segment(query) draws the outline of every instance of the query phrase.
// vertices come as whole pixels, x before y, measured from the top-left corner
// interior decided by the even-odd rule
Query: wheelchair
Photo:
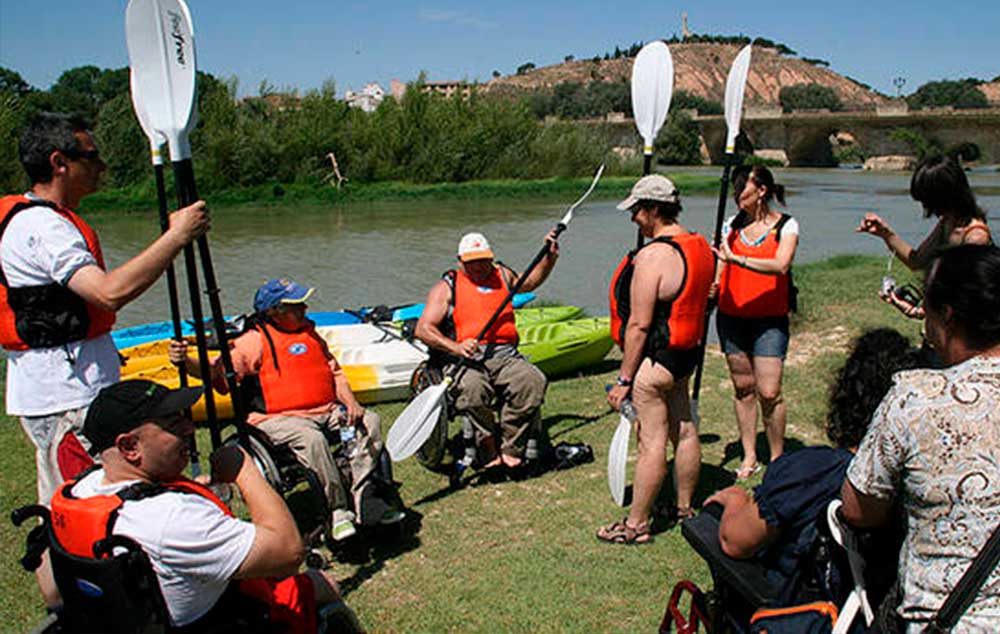
[[[30,573],[40,566],[44,552],[49,551],[54,577],[64,604],[32,631],[41,634],[235,634],[246,632],[279,633],[285,629],[270,620],[268,606],[250,597],[240,594],[233,583],[208,613],[193,624],[178,628],[169,625],[169,615],[156,574],[147,555],[138,543],[126,536],[112,535],[93,544],[94,558],[80,557],[67,552],[53,535],[50,511],[39,504],[16,508],[10,515],[16,528],[33,517],[41,521],[29,531],[21,566]],[[355,615],[342,600],[321,607],[318,617],[319,632],[335,631],[362,632],[362,628]]]
[[[471,414],[456,410],[454,396],[448,392],[433,431],[415,455],[419,463],[428,470],[447,474],[451,488],[460,488],[463,484],[462,478],[469,469],[474,469],[480,464],[476,441],[476,428]],[[433,355],[419,365],[412,374],[410,385],[412,397],[443,380],[446,362],[443,357]],[[535,475],[540,469],[541,446],[544,434],[539,416],[528,431],[523,467],[519,468],[520,475],[527,476]],[[461,428],[460,445],[457,449],[451,433],[451,421],[459,419]],[[498,392],[493,403],[498,421],[503,400],[503,392]],[[451,464],[445,460],[450,452],[454,460]]]
[[[332,510],[319,479],[314,471],[300,462],[290,447],[272,442],[261,429],[247,425],[247,436],[249,447],[244,448],[267,481],[286,501],[295,519],[308,549],[306,564],[310,569],[325,569],[330,562],[319,547],[324,545],[336,557],[345,543],[332,539]],[[379,456],[377,465],[372,474],[374,493],[391,505],[403,509],[403,502],[398,492],[399,484],[393,478],[391,460],[384,449]],[[340,449],[339,434],[326,432],[337,467],[337,474],[345,491],[350,492],[352,485],[348,460]],[[223,440],[223,446],[239,444],[239,434],[233,433]],[[363,509],[354,508],[353,496],[347,495],[356,517],[362,517]]]
[[[728,557],[723,551],[718,537],[722,511],[720,504],[708,505],[698,516],[681,523],[682,535],[709,566],[714,589],[705,593],[689,580],[681,580],[673,586],[658,632],[664,634],[675,631],[679,634],[693,634],[700,632],[715,634],[748,632],[752,617],[757,610],[782,607],[788,600],[768,575],[763,565],[753,560],[739,560]],[[809,566],[823,560],[825,568],[822,575],[823,594],[838,607],[832,634],[867,631],[874,623],[874,613],[869,602],[859,536],[840,517],[841,500],[834,500],[827,506],[827,511],[818,521],[815,545],[807,556]]]

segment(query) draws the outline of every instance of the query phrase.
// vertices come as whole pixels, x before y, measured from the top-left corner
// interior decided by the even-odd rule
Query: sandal
[[[620,522],[614,522],[597,530],[596,537],[601,541],[614,544],[635,545],[640,545],[649,543],[653,541],[653,537],[650,531],[650,522],[646,522],[638,527],[632,527],[627,524],[627,518],[623,518]]]
[[[675,522],[680,523],[693,518],[696,516],[696,511],[692,507],[688,506],[689,507],[677,507],[675,513]]]
[[[762,468],[760,462],[755,462],[754,464],[748,467],[742,466],[734,470],[734,473],[737,480],[746,480],[759,472]]]

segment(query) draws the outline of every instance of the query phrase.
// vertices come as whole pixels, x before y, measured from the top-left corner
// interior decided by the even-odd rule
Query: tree
[[[723,114],[724,110],[722,105],[718,102],[709,100],[682,90],[678,90],[673,95],[671,102],[672,109],[680,110],[693,109],[697,111],[699,115],[716,115]]]
[[[795,110],[809,110],[825,108],[831,111],[838,111],[843,110],[843,105],[836,93],[832,88],[816,84],[798,84],[790,86],[784,86],[779,93],[779,99],[785,113]]]
[[[575,60],[575,56],[573,55],[566,55],[564,58],[564,62],[571,62]]]
[[[906,144],[918,160],[922,160],[928,156],[941,153],[941,148],[940,143],[933,139],[930,139],[916,129],[902,127],[893,129],[888,136],[892,139]]]
[[[9,93],[17,96],[22,97],[32,91],[32,88],[16,71],[0,66],[0,93]]]
[[[906,98],[908,105],[915,109],[934,107],[951,106],[958,109],[985,108],[989,106],[986,96],[979,88],[981,81],[974,78],[968,78],[954,81],[948,80],[928,82],[918,88],[916,92]]]
[[[517,75],[523,75],[532,70],[536,68],[535,64],[531,62],[527,62],[517,67],[516,72]]]
[[[666,164],[682,165],[701,164],[701,159],[700,149],[701,143],[698,127],[687,114],[679,112],[672,112],[657,137],[655,143],[656,152],[659,162]]]
[[[500,71],[496,70],[493,70],[492,73],[492,77],[495,79],[501,77],[501,75]]]

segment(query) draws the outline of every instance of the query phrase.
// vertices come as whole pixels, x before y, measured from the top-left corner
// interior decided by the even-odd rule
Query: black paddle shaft
[[[542,247],[525,270],[519,277],[514,286],[510,289],[505,298],[476,337],[477,341],[481,339],[490,330],[497,320],[503,310],[512,299],[520,290],[530,274],[550,251],[550,243],[546,240]],[[561,233],[565,231],[568,226],[562,222],[559,222],[554,229],[554,234],[553,238],[557,239]],[[453,375],[457,374],[458,370],[468,361],[463,356],[452,371]]]
[[[713,242],[714,247],[718,249],[721,244],[721,232],[727,201],[729,180],[735,156],[733,153],[726,153],[725,163],[720,185],[720,192]],[[698,402],[704,365],[704,359],[708,336],[708,329],[711,316],[711,309],[705,311],[704,324],[704,333],[699,354],[699,362],[696,369],[692,390],[692,401]]]
[[[174,336],[178,340],[182,339],[181,318],[175,270],[172,264],[169,264],[165,270],[169,305]],[[154,173],[158,204],[158,210],[161,233],[166,233],[169,228],[169,220],[163,171],[163,164],[154,164]],[[191,435],[190,446],[190,456],[192,465],[198,465],[199,457],[195,435]],[[180,387],[184,388],[188,385],[186,368],[183,364],[178,367]],[[190,409],[186,412],[190,417]]]
[[[245,447],[250,447],[246,429],[246,416],[240,394],[226,334],[224,316],[222,311],[218,288],[207,237],[203,235],[197,239],[200,260],[220,352],[226,382],[232,402],[237,429],[241,444]],[[180,205],[190,205],[198,200],[192,162],[190,158],[173,163]],[[198,303],[198,314],[194,314],[196,335],[198,341],[200,362],[203,351],[205,358],[201,365],[203,381],[206,387],[206,403],[213,402],[212,395],[210,367],[206,373],[207,357],[207,342],[205,338],[204,323],[200,308],[200,300],[192,295],[192,304]],[[213,449],[222,444],[219,437],[218,420],[211,420],[213,439]],[[192,246],[188,245],[185,250],[185,259],[193,263],[194,257]],[[189,286],[195,295],[198,289],[197,280],[191,285],[189,269]]]
[[[651,173],[653,158],[653,153],[648,154],[644,154],[643,171],[643,176],[647,176]],[[637,228],[636,245],[637,250],[641,248],[644,244],[644,239],[641,228]]]

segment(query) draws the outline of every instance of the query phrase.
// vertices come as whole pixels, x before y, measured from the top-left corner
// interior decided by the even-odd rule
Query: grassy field
[[[326,185],[269,184],[210,193],[204,197],[212,206],[256,205],[313,204],[336,205],[361,202],[420,200],[436,200],[528,198],[536,199],[561,198],[582,193],[592,180],[588,178],[554,178],[535,180],[501,180],[427,184],[400,182],[383,182],[364,184],[347,183],[339,190]],[[124,189],[109,189],[88,196],[80,206],[86,213],[115,212],[156,207],[156,193],[151,183]],[[668,175],[685,195],[714,192],[718,187],[718,179],[709,176],[682,173]],[[607,176],[603,176],[593,195],[597,198],[622,198],[636,181],[636,176]],[[168,184],[167,191],[173,192],[172,185]]]
[[[551,383],[543,411],[544,423],[553,442],[584,442],[593,446],[596,462],[526,480],[476,484],[450,491],[446,477],[422,469],[413,459],[396,465],[396,478],[404,483],[402,494],[412,511],[402,538],[382,543],[360,542],[345,562],[335,563],[331,569],[363,623],[374,632],[621,632],[655,630],[673,583],[687,577],[706,587],[707,570],[675,528],[662,530],[651,545],[630,547],[602,545],[593,537],[597,526],[624,515],[612,502],[606,484],[607,449],[617,420],[604,401],[604,386],[612,380],[617,364],[611,361],[593,373]],[[789,413],[788,447],[792,450],[803,445],[824,442],[823,423],[829,382],[852,337],[870,327],[888,325],[901,329],[917,343],[919,323],[907,320],[875,298],[882,270],[881,259],[847,256],[796,268],[801,310],[795,318],[784,391]],[[718,348],[709,351],[701,402],[703,462],[698,501],[734,480],[730,471],[739,464],[739,444],[731,403],[731,386]],[[5,519],[0,525],[0,632],[21,632],[43,615],[32,578],[18,567],[25,531],[15,531]],[[6,416],[0,436],[0,479],[3,517],[14,507],[34,501],[33,453],[16,420]],[[387,426],[402,409],[402,403],[377,407]],[[758,454],[766,457],[766,443],[760,433]],[[202,435],[202,447],[208,447],[207,433]]]

